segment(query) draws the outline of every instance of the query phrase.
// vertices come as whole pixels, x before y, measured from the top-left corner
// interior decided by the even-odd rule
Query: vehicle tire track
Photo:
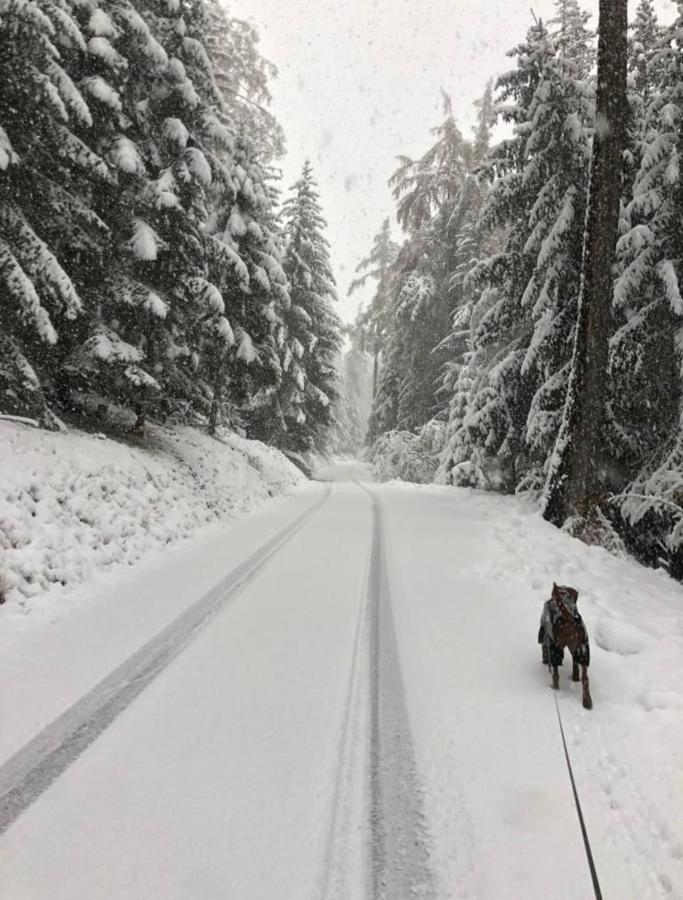
[[[50,786],[152,681],[239,593],[246,585],[322,507],[328,499],[332,489],[330,484],[319,499],[221,580],[215,587],[162,630],[0,766],[0,835]]]
[[[367,589],[371,548],[369,548],[365,566],[365,579],[360,600],[339,747],[331,822],[322,893],[323,900],[365,900],[367,893],[365,876],[368,836],[367,796],[369,715],[368,708],[367,681],[370,662],[368,637],[369,631]]]
[[[367,589],[370,614],[370,893],[372,900],[396,900],[400,898],[421,898],[431,900],[435,895],[431,870],[428,837],[423,810],[422,792],[417,772],[390,596],[383,537],[382,511],[376,493],[359,484],[371,496],[373,517],[373,540]]]

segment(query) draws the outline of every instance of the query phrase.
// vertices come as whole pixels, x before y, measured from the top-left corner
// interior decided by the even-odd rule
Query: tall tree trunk
[[[372,398],[374,403],[377,394],[379,363],[380,342],[377,325],[375,325],[375,331],[373,343],[373,362],[372,385]]]
[[[218,364],[214,381],[213,395],[211,403],[208,421],[208,435],[215,436],[219,422],[220,412],[220,408],[222,401],[222,382],[220,364]]]
[[[578,307],[578,320],[568,389],[563,418],[548,478],[544,507],[545,518],[560,526],[572,515],[591,522],[596,517],[605,491],[602,474],[605,461],[606,396],[611,315],[612,273],[617,237],[627,105],[626,91],[627,41],[627,0],[599,0],[598,75],[595,134],[593,144],[588,208],[583,249],[581,286]]]

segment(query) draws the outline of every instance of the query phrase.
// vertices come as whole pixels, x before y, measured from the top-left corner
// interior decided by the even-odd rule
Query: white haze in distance
[[[386,182],[396,167],[396,155],[419,156],[430,145],[430,129],[441,120],[441,87],[451,95],[460,129],[468,136],[474,122],[473,102],[483,93],[487,80],[507,70],[512,64],[505,54],[523,39],[532,20],[529,0],[269,0],[235,0],[227,5],[231,14],[255,23],[261,36],[260,51],[278,67],[279,75],[272,85],[272,110],[285,128],[288,154],[281,162],[286,189],[295,181],[307,156],[311,159],[319,184],[340,298],[339,311],[344,321],[354,321],[360,300],[367,299],[369,291],[346,297],[357,263],[366,255],[385,216],[393,214],[394,204]],[[546,20],[553,15],[554,0],[533,0],[534,14]],[[675,4],[666,0],[655,2],[662,21],[670,22],[675,14]],[[591,24],[597,26],[597,0],[588,0],[581,5],[594,14]],[[630,0],[631,13],[638,3]],[[400,237],[394,221],[394,237]]]

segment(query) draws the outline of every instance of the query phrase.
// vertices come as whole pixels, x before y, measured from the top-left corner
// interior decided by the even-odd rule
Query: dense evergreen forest
[[[576,342],[591,170],[604,116],[596,116],[597,37],[576,0],[556,0],[556,14],[550,21],[532,20],[525,37],[509,52],[510,68],[484,89],[477,107],[478,125],[470,139],[460,133],[448,95],[431,145],[419,159],[401,158],[392,182],[403,240],[394,244],[386,221],[358,273],[374,280],[375,294],[356,322],[357,337],[375,358],[377,372],[368,438],[378,474],[537,496],[549,518],[587,536],[568,515],[553,515],[552,486]],[[652,0],[640,0],[624,40],[626,99],[616,169],[619,193],[617,232],[605,269],[613,272],[607,291],[603,417],[592,427],[599,439],[594,461],[598,491],[591,508],[593,539],[612,545],[624,544],[647,562],[664,564],[679,578],[683,573],[683,431],[681,423],[682,303],[678,279],[682,264],[680,155],[682,135],[683,16],[667,28],[658,24]],[[599,170],[592,186],[607,179]]]
[[[139,432],[148,418],[231,426],[293,452],[324,451],[337,393],[336,361],[342,343],[341,325],[333,309],[335,291],[314,175],[308,164],[281,209],[274,163],[283,148],[283,131],[267,110],[273,67],[259,55],[256,30],[209,0],[186,4],[176,0],[0,0],[0,412],[31,417],[52,428],[64,422],[106,421],[114,410],[129,410]]]
[[[350,289],[374,287],[354,326],[344,330],[334,307],[336,287],[314,173],[309,163],[284,199],[276,165],[284,146],[284,131],[268,110],[272,65],[259,54],[257,31],[210,0],[0,0],[0,413],[34,418],[46,427],[102,422],[123,410],[140,433],[147,420],[230,427],[292,453],[357,452],[364,445],[379,474],[537,496],[548,518],[588,538],[626,548],[683,576],[683,428],[681,424],[681,195],[679,149],[683,134],[683,15],[667,28],[658,23],[652,0],[641,0],[624,36],[625,92],[619,130],[607,122],[599,97],[618,96],[618,28],[604,35],[603,87],[597,34],[576,0],[556,0],[553,19],[535,19],[509,55],[509,70],[483,88],[473,134],[462,135],[448,93],[430,145],[418,159],[401,156],[392,181],[400,238],[385,219]],[[611,282],[601,333],[605,364],[581,382],[580,354],[590,359],[590,296],[591,218],[607,180],[620,195],[608,265],[593,263]],[[560,497],[570,471],[592,471],[581,500]],[[576,405],[597,384],[591,420]],[[601,146],[617,154],[618,165],[596,164]],[[582,449],[584,462],[562,456],[572,446]],[[371,382],[372,409],[364,409]]]

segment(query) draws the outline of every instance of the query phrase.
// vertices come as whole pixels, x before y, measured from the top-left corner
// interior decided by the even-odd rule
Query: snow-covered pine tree
[[[667,310],[668,306],[664,286],[659,281],[651,281],[632,293],[629,303],[621,303],[623,283],[619,287],[613,309],[616,331],[611,343],[611,420],[610,439],[615,482],[625,482],[634,476],[641,460],[660,444],[670,429],[671,417],[675,416],[676,402],[662,404],[657,397],[661,389],[657,384],[660,378],[667,380],[677,368],[672,343],[664,341],[669,350],[660,369],[660,356],[654,352],[660,341],[659,330],[669,326],[668,315],[657,325],[647,316],[634,315],[638,308]],[[658,24],[652,0],[641,0],[630,28],[628,63],[628,89],[629,111],[624,173],[624,187],[616,270],[622,277],[633,260],[633,228],[645,222],[632,207],[634,187],[649,144],[655,135],[647,119],[654,95],[659,90],[664,72],[660,52],[664,31]]]
[[[137,409],[140,426],[147,406],[168,412],[191,403],[199,405],[205,391],[197,374],[200,334],[211,327],[227,344],[232,340],[231,328],[223,316],[224,302],[217,288],[207,278],[203,231],[207,215],[207,193],[215,178],[231,181],[217,153],[232,150],[232,134],[217,121],[213,109],[220,101],[210,62],[199,39],[205,27],[205,3],[182,9],[175,0],[116,1],[103,8],[85,4],[78,8],[90,36],[87,54],[80,64],[82,82],[88,85],[95,119],[93,139],[116,175],[112,187],[93,196],[96,210],[112,231],[101,278],[89,291],[88,334],[74,350],[69,361],[70,370],[89,390]]]
[[[218,284],[226,301],[226,311],[235,333],[235,345],[214,363],[212,419],[220,396],[239,409],[245,426],[254,435],[273,441],[282,424],[278,408],[277,392],[282,383],[285,348],[284,318],[290,303],[287,280],[283,267],[283,248],[274,209],[275,196],[269,171],[260,164],[252,145],[238,138],[235,155],[234,196],[221,194],[214,199],[209,225],[209,269],[213,281]]]
[[[375,236],[370,254],[358,264],[356,271],[358,277],[353,280],[349,288],[350,295],[371,281],[375,283],[375,290],[366,308],[361,308],[356,320],[355,331],[359,338],[361,349],[371,354],[373,359],[372,392],[373,403],[377,394],[380,356],[386,340],[389,310],[391,302],[393,268],[399,249],[392,239],[390,221],[388,216],[384,221],[380,230]],[[376,436],[376,426],[374,420],[368,422],[368,443],[372,443]]]
[[[629,303],[620,303],[621,287],[613,307],[615,333],[611,342],[610,363],[611,372],[610,385],[611,394],[609,438],[615,484],[624,483],[634,476],[643,457],[661,443],[663,433],[668,435],[671,417],[675,413],[675,398],[672,406],[658,401],[659,360],[647,353],[648,345],[652,352],[659,341],[659,328],[663,323],[651,329],[649,318],[633,314],[639,306],[646,310],[657,297],[654,308],[667,309],[664,286],[656,280],[633,292]],[[663,76],[661,50],[663,30],[658,24],[652,0],[641,0],[630,28],[628,51],[628,118],[620,233],[616,263],[618,275],[622,277],[633,260],[632,238],[628,236],[632,228],[644,222],[632,208],[634,186],[649,143],[654,135],[647,122],[648,112]],[[661,368],[671,374],[676,366],[673,348],[669,343],[668,361]]]
[[[444,480],[506,490],[543,485],[545,468],[556,435],[563,406],[578,292],[589,151],[590,94],[573,61],[559,53],[542,22],[536,22],[529,30],[526,41],[509,54],[517,57],[517,68],[498,79],[498,111],[513,127],[513,135],[493,150],[488,168],[493,183],[482,213],[482,225],[504,235],[501,250],[477,263],[468,280],[481,297],[472,312],[471,329],[472,348],[452,405],[447,446],[439,475]]]
[[[244,140],[248,139],[261,164],[265,164],[281,156],[284,151],[284,135],[280,125],[268,108],[271,100],[270,81],[277,76],[277,68],[262,56],[258,48],[259,36],[253,25],[228,14],[226,8],[219,4],[210,4],[207,10],[209,25],[204,42],[214,67],[216,82],[223,98],[223,109],[230,122],[232,130]]]
[[[589,75],[595,63],[594,33],[586,27],[591,17],[589,13],[581,9],[578,0],[555,0],[555,16],[549,20],[549,33],[554,42],[561,57],[572,64],[577,78],[585,78]]]
[[[63,66],[63,55],[83,49],[86,42],[66,3],[50,2],[39,4],[28,0],[0,0],[0,256],[0,411],[36,416],[44,425],[56,424],[44,391],[43,375],[55,373],[57,354],[54,346],[83,308],[70,271],[63,266],[57,237],[87,245],[89,234],[106,230],[80,197],[79,183],[84,171],[100,183],[108,178],[107,165],[79,141],[73,130],[75,122],[89,122],[89,111],[83,97]]]
[[[657,51],[663,36],[662,29],[659,25],[652,0],[640,0],[633,22],[629,26],[630,34],[628,44],[627,70],[628,74],[627,88],[628,102],[627,138],[624,159],[624,207],[630,202],[636,175],[640,167],[646,124],[646,113],[652,98],[652,94],[661,78],[661,66]],[[622,216],[621,232],[628,230],[628,221]]]
[[[636,9],[635,17],[630,26],[628,68],[633,90],[642,100],[643,109],[647,108],[658,83],[659,77],[663,74],[662,66],[655,57],[656,52],[664,36],[663,28],[659,25],[653,0],[640,0]]]
[[[450,273],[448,287],[452,312],[449,330],[436,350],[445,356],[442,372],[440,391],[440,419],[447,421],[451,420],[451,406],[456,394],[462,396],[462,385],[456,390],[462,372],[468,361],[471,349],[469,324],[471,320],[475,297],[469,275],[476,260],[493,252],[496,247],[496,238],[481,227],[481,213],[488,191],[486,172],[490,151],[491,130],[496,118],[493,96],[493,83],[489,82],[481,99],[475,103],[477,119],[472,148],[472,170],[446,225],[446,243],[451,247],[447,268]]]
[[[580,289],[569,380],[562,420],[549,467],[544,500],[544,517],[560,526],[570,522],[574,533],[592,543],[606,534],[604,512],[607,484],[605,463],[607,458],[605,434],[609,340],[611,335],[612,272],[619,220],[627,111],[627,43],[628,29],[627,0],[600,0],[595,130],[592,145],[588,205],[582,255]]]
[[[476,165],[474,145],[463,138],[455,122],[449,97],[444,94],[444,122],[434,130],[436,142],[419,160],[401,159],[401,166],[391,180],[397,202],[398,217],[408,236],[393,268],[392,291],[385,350],[371,425],[371,437],[393,428],[416,430],[443,411],[448,401],[439,393],[450,351],[444,340],[450,333],[453,312],[460,302],[458,274],[471,251],[471,232],[469,226],[475,214],[480,193],[473,171]],[[483,131],[477,139],[484,142],[487,135]]]
[[[216,178],[209,198],[208,245],[210,279],[220,288],[235,335],[235,343],[229,350],[214,340],[214,347],[207,346],[206,359],[210,367],[209,382],[212,388],[211,421],[214,428],[220,406],[240,419],[249,432],[272,442],[283,425],[277,398],[285,355],[283,317],[289,303],[287,280],[282,267],[282,239],[276,213],[277,197],[270,163],[273,155],[281,150],[280,128],[263,105],[269,101],[267,80],[274,70],[258,53],[255,29],[238,20],[229,18],[222,7],[212,7],[208,42],[215,65],[215,75],[223,102],[217,114],[221,122],[235,133],[235,149],[222,159],[232,174],[229,188]]]
[[[293,350],[285,362],[281,398],[281,405],[287,429],[283,447],[296,452],[325,451],[338,384],[336,363],[342,342],[342,325],[332,305],[336,298],[336,287],[329,257],[329,246],[324,234],[326,223],[322,215],[317,188],[311,165],[307,160],[301,175],[283,206],[285,245],[284,269],[288,279],[291,302],[285,318],[286,338]]]
[[[620,512],[629,527],[628,540],[650,561],[667,555],[676,574],[683,575],[683,507],[680,502],[683,483],[680,473],[683,465],[683,431],[681,427],[682,309],[680,283],[683,248],[680,223],[683,212],[679,163],[683,147],[683,13],[677,19],[666,31],[654,58],[653,75],[658,79],[650,88],[650,102],[645,113],[643,145],[632,197],[622,221],[623,234],[618,245],[619,276],[615,287],[614,306],[619,326],[611,341],[612,409],[616,427],[615,452],[622,480],[631,483],[618,499]]]
[[[364,348],[365,338],[360,329],[355,326],[345,328],[351,345],[339,363],[340,380],[339,395],[335,403],[333,427],[330,436],[330,449],[333,453],[356,456],[363,446],[372,403],[372,384],[373,358]]]

